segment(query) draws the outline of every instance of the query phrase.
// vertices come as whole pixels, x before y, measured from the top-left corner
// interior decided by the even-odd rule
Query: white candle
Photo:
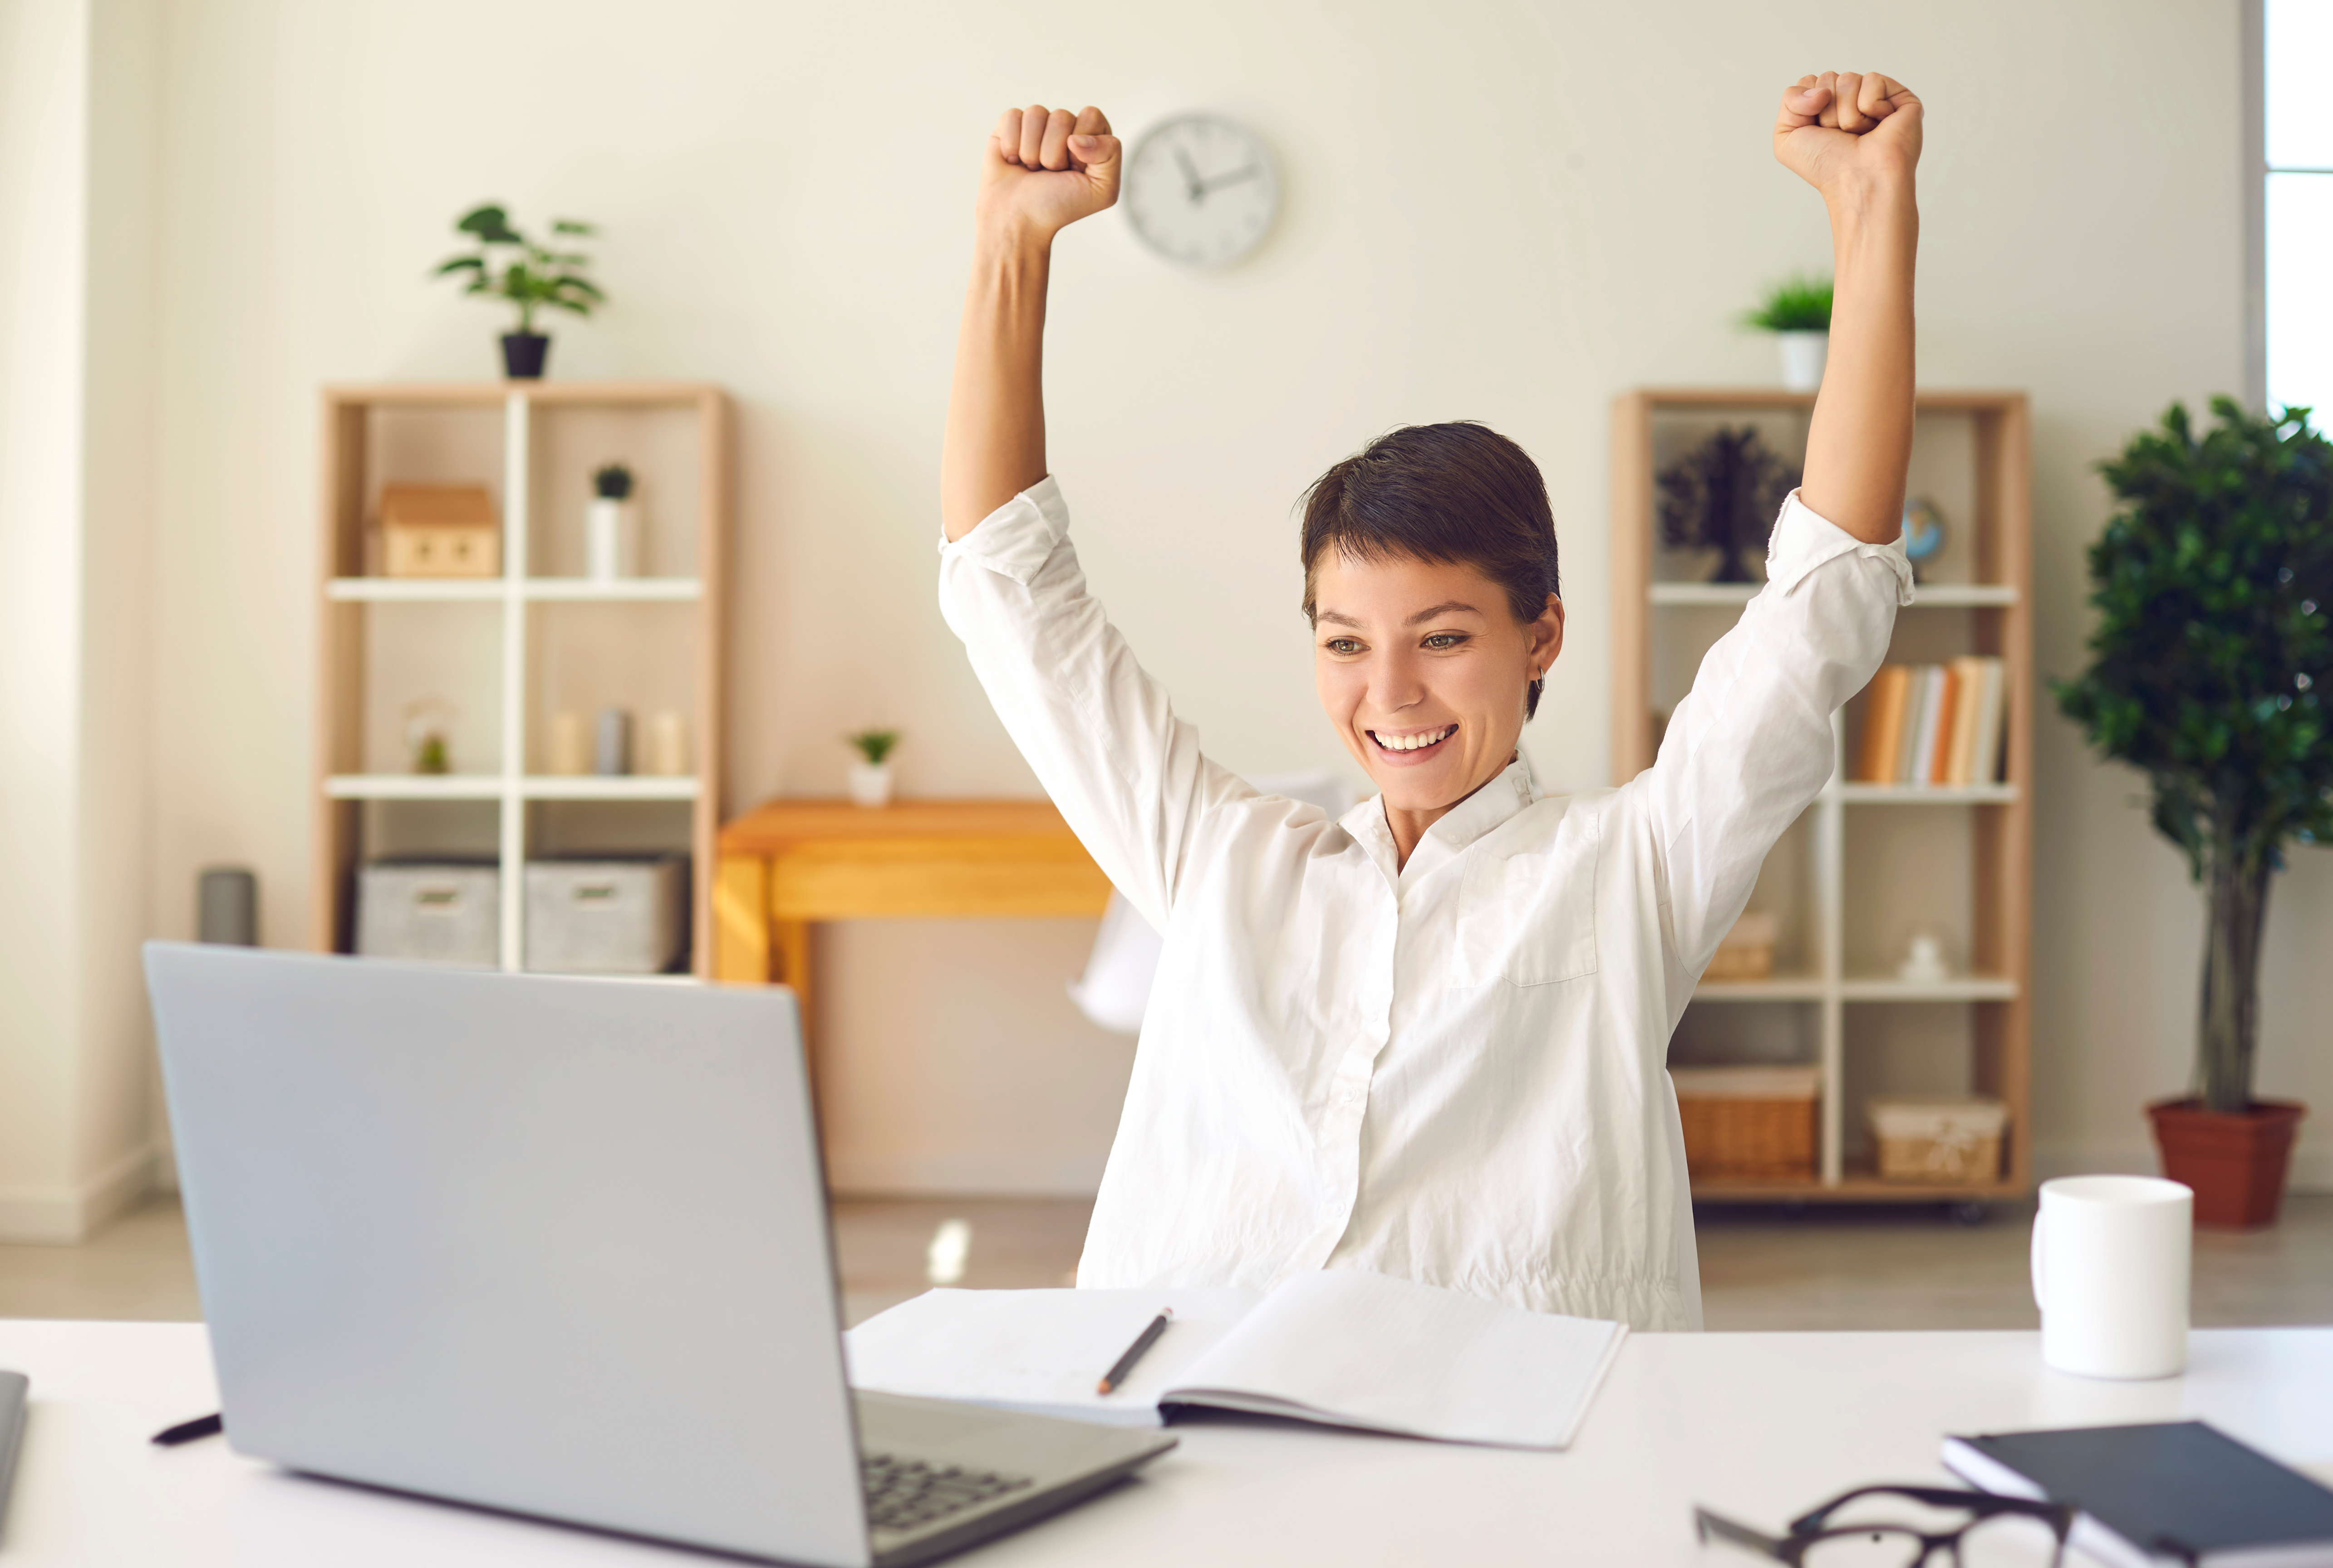
[[[573,712],[558,712],[552,716],[548,751],[549,771],[554,775],[571,776],[588,774],[591,770],[591,749],[582,715]]]
[[[683,777],[688,773],[690,766],[686,720],[679,712],[661,711],[652,716],[648,738],[646,771],[649,774],[667,777]]]

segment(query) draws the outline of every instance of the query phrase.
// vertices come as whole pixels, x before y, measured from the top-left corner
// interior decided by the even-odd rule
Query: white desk
[[[1689,1507],[1697,1500],[1769,1525],[1860,1481],[1943,1477],[1936,1458],[1942,1433],[2202,1417],[2266,1451],[2333,1482],[2333,1328],[2197,1332],[2186,1377],[2143,1385],[2090,1382],[2042,1371],[2034,1334],[1652,1335],[1632,1336],[1571,1452],[1540,1454],[1461,1448],[1224,1419],[1181,1427],[1182,1446],[1117,1491],[963,1558],[966,1563],[1143,1565],[1339,1563],[1751,1564],[1751,1556],[1694,1543]],[[0,1321],[0,1366],[29,1372],[34,1403],[14,1498],[0,1542],[8,1566],[235,1564],[240,1568],[692,1563],[725,1561],[292,1477],[235,1456],[216,1439],[169,1451],[147,1443],[153,1430],[216,1407],[201,1326]]]

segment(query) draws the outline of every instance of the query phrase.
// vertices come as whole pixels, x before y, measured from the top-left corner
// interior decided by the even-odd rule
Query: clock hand
[[[1178,146],[1175,150],[1176,158],[1185,176],[1188,198],[1195,204],[1204,199],[1206,188],[1186,151]]]
[[[1197,188],[1202,195],[1218,188],[1260,177],[1263,171],[1259,166],[1250,165],[1243,169],[1200,183]]]

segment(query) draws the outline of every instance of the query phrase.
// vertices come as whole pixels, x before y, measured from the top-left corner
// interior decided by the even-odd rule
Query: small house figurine
[[[501,573],[499,525],[492,499],[484,486],[392,483],[384,486],[379,509],[385,576],[392,578],[494,578]]]

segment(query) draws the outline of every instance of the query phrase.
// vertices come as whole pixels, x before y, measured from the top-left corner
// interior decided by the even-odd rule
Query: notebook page
[[[851,1385],[878,1392],[961,1401],[1116,1424],[1157,1425],[1158,1396],[1234,1327],[1259,1300],[1257,1293],[1237,1289],[1125,1290],[991,1290],[935,1289],[868,1320],[843,1334]],[[1118,1390],[1105,1397],[1096,1383],[1163,1308],[1173,1308],[1176,1317]]]
[[[1360,1270],[1337,1269],[1293,1276],[1277,1288],[1166,1393],[1169,1401],[1223,1406],[1448,1440],[1534,1448],[1560,1448],[1570,1441],[1626,1330],[1618,1323],[1525,1312],[1452,1292]]]

